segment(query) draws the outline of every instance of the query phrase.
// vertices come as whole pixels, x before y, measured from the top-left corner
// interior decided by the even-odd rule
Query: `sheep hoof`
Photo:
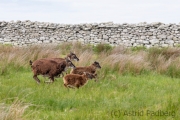
[[[52,81],[44,81],[44,83],[52,83]]]
[[[69,88],[75,89],[74,86],[68,85],[66,86]]]

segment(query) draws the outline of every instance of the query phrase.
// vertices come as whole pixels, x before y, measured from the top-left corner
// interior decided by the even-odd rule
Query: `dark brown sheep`
[[[78,88],[86,84],[89,78],[90,79],[91,79],[95,76],[93,74],[84,72],[82,75],[76,74],[67,74],[67,75],[63,77],[64,85],[64,86],[68,88],[72,88],[77,87]]]
[[[95,61],[94,63],[89,66],[85,67],[77,67],[71,71],[71,74],[77,74],[81,75],[84,73],[82,72],[87,72],[93,74],[95,78],[97,76],[96,72],[95,74],[97,68],[101,68],[100,64],[99,63]],[[95,81],[96,81],[96,80],[95,79]]]
[[[69,67],[74,68],[76,67],[74,65],[70,60],[66,59],[60,62],[58,62],[51,60],[44,59],[40,59],[33,62],[31,60],[30,63],[32,70],[34,74],[33,77],[37,82],[38,83],[40,83],[40,81],[37,76],[39,75],[48,76],[50,78],[51,82],[54,82],[54,77],[59,76],[64,70],[65,72],[65,69]]]
[[[52,60],[58,63],[60,63],[64,60],[66,59],[70,60],[74,60],[79,61],[79,58],[76,56],[77,55],[71,52],[64,58],[43,58],[46,60]],[[61,73],[62,75],[63,76],[64,76],[63,72],[64,72],[68,69],[64,69],[66,70]],[[61,77],[59,76],[61,75],[57,76],[55,77]],[[67,74],[67,73],[66,72],[66,74]]]

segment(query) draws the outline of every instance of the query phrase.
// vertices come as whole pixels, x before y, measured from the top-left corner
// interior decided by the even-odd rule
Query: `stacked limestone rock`
[[[88,43],[93,44],[105,43],[113,45],[124,45],[129,47],[134,46],[146,46],[144,47],[158,46],[162,47],[173,46],[180,44],[180,25],[174,24],[164,24],[159,22],[155,23],[147,24],[148,23],[130,24],[125,23],[123,24],[115,24],[112,22],[103,23],[81,24],[72,25],[66,24],[60,24],[40,22],[32,22],[28,20],[26,21],[18,21],[14,22],[14,21],[9,22],[1,21],[0,24],[0,43],[7,44],[11,44],[15,45],[24,46],[33,44],[50,43],[57,43],[68,42],[79,41],[86,44]]]

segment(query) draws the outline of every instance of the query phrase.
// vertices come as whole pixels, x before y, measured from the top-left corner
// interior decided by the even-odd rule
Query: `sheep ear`
[[[99,64],[99,62],[95,61],[96,64]]]

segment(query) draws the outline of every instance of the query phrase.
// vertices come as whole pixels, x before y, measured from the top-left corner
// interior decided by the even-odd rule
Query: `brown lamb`
[[[92,79],[94,76],[90,73],[86,73],[85,71],[82,75],[76,74],[69,74],[63,77],[64,85],[65,87],[70,88],[74,88],[74,87],[78,88],[84,85],[88,82],[88,79]]]
[[[86,72],[90,73],[94,75],[94,78],[98,75],[95,73],[97,68],[101,69],[101,67],[98,61],[97,63],[96,60],[94,63],[89,66],[83,67],[76,67],[75,69],[71,70],[71,74],[77,74],[81,75],[85,72]],[[96,80],[95,79],[95,81],[96,81]]]
[[[36,81],[38,83],[40,83],[40,81],[37,76],[39,75],[48,76],[50,78],[51,82],[54,82],[54,77],[58,76],[68,67],[75,68],[74,64],[70,61],[71,60],[66,59],[60,62],[58,62],[51,60],[44,59],[40,59],[33,62],[31,60],[30,63],[32,70],[34,74],[33,77]]]

